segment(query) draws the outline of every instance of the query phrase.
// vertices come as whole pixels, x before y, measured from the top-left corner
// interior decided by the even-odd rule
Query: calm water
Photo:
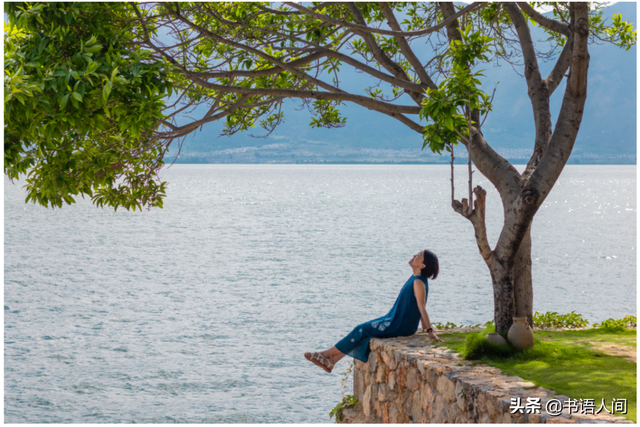
[[[24,190],[5,179],[4,325],[5,423],[73,422],[92,423],[139,422],[284,422],[311,423],[330,422],[328,413],[340,399],[340,375],[328,375],[302,358],[302,352],[330,347],[357,324],[386,313],[411,272],[406,262],[417,251],[429,247],[440,256],[441,276],[431,283],[427,309],[433,322],[478,323],[492,319],[493,301],[489,273],[478,253],[470,223],[450,209],[449,170],[446,166],[175,165],[163,174],[170,184],[164,209],[139,212],[101,210],[84,201],[56,211],[24,203]],[[568,166],[533,223],[534,309],[538,311],[578,312],[593,322],[636,313],[636,166]],[[484,179],[477,180],[488,190],[488,230],[492,245],[499,234],[502,216],[498,195]],[[466,188],[464,167],[458,167],[458,192]],[[343,362],[334,372],[342,372],[347,365]]]

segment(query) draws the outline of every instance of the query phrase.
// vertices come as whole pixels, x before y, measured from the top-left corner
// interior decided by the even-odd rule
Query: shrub
[[[533,317],[533,326],[542,327],[583,327],[589,324],[588,320],[583,318],[581,314],[578,314],[574,311],[564,314],[560,314],[556,312],[549,312],[542,314],[536,311]]]
[[[637,327],[637,320],[636,316],[627,315],[622,319],[614,319],[612,318],[606,319],[600,323],[595,323],[594,326],[595,327],[603,329],[609,332],[620,332],[624,331],[627,327]]]
[[[335,408],[330,412],[330,418],[336,417],[336,423],[340,423],[344,420],[344,416],[341,410],[347,407],[355,407],[359,405],[359,399],[353,395],[349,394],[344,396],[341,402],[337,404]]]

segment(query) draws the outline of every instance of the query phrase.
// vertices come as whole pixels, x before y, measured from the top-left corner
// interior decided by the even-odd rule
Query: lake
[[[474,324],[493,319],[493,297],[489,272],[478,252],[470,223],[450,208],[450,167],[435,165],[175,165],[162,173],[169,182],[164,209],[134,212],[97,209],[88,200],[54,210],[24,203],[23,183],[12,184],[5,177],[4,224],[5,423],[205,422],[210,423],[328,423],[330,410],[341,400],[340,375],[347,367],[346,358],[329,375],[303,358],[302,353],[331,347],[357,324],[387,313],[411,272],[407,261],[421,249],[431,249],[440,258],[440,276],[430,283],[427,310],[432,322]],[[636,166],[567,166],[532,224],[534,311],[578,312],[592,322],[636,313]],[[500,200],[491,184],[476,171],[473,179],[487,190],[487,226],[490,243],[495,244],[503,221]],[[457,166],[456,198],[464,197],[467,177],[464,166]]]

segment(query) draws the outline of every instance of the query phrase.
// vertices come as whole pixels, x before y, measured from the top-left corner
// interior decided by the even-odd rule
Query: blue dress
[[[413,284],[416,279],[421,279],[425,284],[427,297],[428,295],[428,284],[427,279],[421,276],[412,276],[404,285],[393,307],[387,315],[381,317],[359,325],[344,338],[337,343],[335,347],[344,354],[349,355],[363,362],[367,362],[370,351],[369,346],[369,342],[371,338],[387,338],[412,335],[417,331],[418,326],[421,316],[414,293]]]

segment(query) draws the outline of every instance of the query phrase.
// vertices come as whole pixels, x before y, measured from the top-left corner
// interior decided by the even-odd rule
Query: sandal
[[[312,353],[304,353],[304,357],[316,365],[320,367],[328,373],[331,373],[334,366],[328,359],[323,356],[318,352]]]

